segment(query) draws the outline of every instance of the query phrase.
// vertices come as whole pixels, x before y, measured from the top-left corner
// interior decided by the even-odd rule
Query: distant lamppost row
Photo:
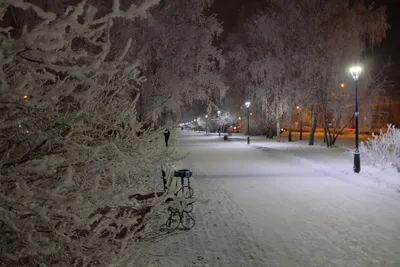
[[[249,110],[250,102],[246,102],[245,105],[247,108],[247,121],[248,125],[247,130],[247,143],[250,144],[250,125],[249,121],[250,119],[250,115]]]
[[[361,73],[361,67],[356,66],[358,67],[352,67],[350,70],[351,75],[352,75],[355,82],[355,128],[356,126],[355,133],[355,147],[354,160],[354,164],[353,169],[355,173],[359,173],[361,169],[360,164],[359,140],[359,117],[358,96],[358,83],[359,77]]]
[[[208,132],[208,115],[205,115],[206,121],[206,135]]]

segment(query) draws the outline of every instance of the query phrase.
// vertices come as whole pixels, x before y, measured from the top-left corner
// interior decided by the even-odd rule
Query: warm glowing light
[[[238,120],[241,120],[241,117],[238,117]]]
[[[340,85],[343,89],[345,86],[345,84],[343,83]]]
[[[301,107],[297,106],[296,105],[296,109],[299,109]]]
[[[27,95],[25,95],[22,97],[26,100],[30,99],[31,98]]]

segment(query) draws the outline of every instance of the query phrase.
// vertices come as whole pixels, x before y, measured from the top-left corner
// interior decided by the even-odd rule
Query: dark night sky
[[[394,81],[400,88],[400,50],[399,52],[400,44],[400,0],[375,0],[376,5],[383,5],[387,6],[389,24],[391,25],[391,29],[388,31],[386,40],[378,47],[374,48],[373,52],[369,55],[373,60],[373,62],[379,65],[383,65],[390,57],[393,64],[390,68],[387,73],[390,79]],[[221,37],[222,41],[226,38],[231,30],[236,26],[236,23],[239,18],[239,14],[238,10],[246,4],[266,1],[264,0],[215,0],[214,4],[211,10],[212,12],[217,14],[218,19],[223,22],[224,32]],[[400,90],[396,89],[393,96],[397,95],[400,99]]]
[[[388,20],[389,24],[391,25],[391,29],[388,31],[386,40],[378,47],[374,51],[372,57],[376,58],[378,62],[383,63],[391,56],[392,65],[388,74],[390,78],[397,84],[393,91],[393,96],[397,99],[395,100],[400,100],[400,50],[399,52],[400,44],[400,0],[378,0],[377,3],[387,6]]]

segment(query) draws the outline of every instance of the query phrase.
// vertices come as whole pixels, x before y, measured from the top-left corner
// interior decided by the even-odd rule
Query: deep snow
[[[195,229],[170,236],[155,244],[143,244],[141,251],[132,266],[197,266],[230,266],[335,267],[396,267],[400,265],[400,176],[394,172],[379,170],[363,166],[361,174],[353,174],[352,169],[352,155],[342,147],[329,149],[318,145],[313,147],[307,146],[304,142],[280,143],[260,137],[252,139],[251,145],[247,145],[244,136],[235,136],[229,141],[223,141],[220,136],[178,131],[178,141],[181,155],[190,153],[182,162],[182,167],[191,169],[194,173],[194,188],[196,197],[202,199],[205,203],[197,203],[193,214],[197,222]]]

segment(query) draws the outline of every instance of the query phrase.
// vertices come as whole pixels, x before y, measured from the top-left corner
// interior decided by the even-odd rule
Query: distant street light
[[[360,162],[359,141],[359,119],[358,98],[358,83],[359,77],[361,73],[361,67],[355,66],[357,67],[352,67],[350,70],[351,75],[352,75],[355,82],[355,125],[356,129],[355,134],[355,147],[354,160],[354,164],[353,168],[354,172],[359,173],[361,168],[360,166]]]
[[[219,119],[219,129],[218,133],[219,131],[219,136],[221,136],[221,123]],[[217,111],[218,116],[219,118],[221,111],[220,110]]]
[[[206,135],[208,132],[208,115],[205,115],[206,121]]]
[[[296,107],[299,113],[299,127],[300,133],[299,140],[303,140],[303,131],[302,127],[303,129],[302,120],[302,110],[300,106],[298,106]]]
[[[342,89],[343,87],[344,89],[345,85],[343,82],[340,86],[341,86]]]
[[[248,124],[247,135],[247,143],[250,144],[250,122],[249,124],[250,119],[250,115],[249,110],[250,102],[246,102],[245,105],[247,108],[247,120]]]

